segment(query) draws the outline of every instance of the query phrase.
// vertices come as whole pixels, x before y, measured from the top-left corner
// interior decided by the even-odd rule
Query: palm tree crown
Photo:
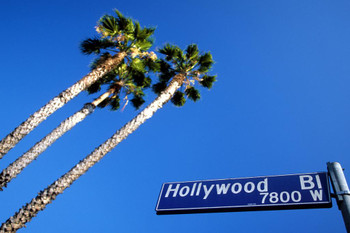
[[[147,51],[153,44],[153,39],[151,38],[156,28],[142,28],[138,22],[133,22],[133,20],[124,16],[117,10],[115,10],[117,17],[109,15],[105,15],[99,20],[95,30],[99,33],[99,37],[88,38],[81,43],[81,50],[84,54],[88,54],[104,55],[107,53],[118,53],[123,52],[128,53],[131,57],[135,57],[140,54],[145,56],[146,55],[152,56],[153,53],[148,53]]]
[[[182,106],[185,104],[186,100],[185,96],[191,100],[196,101],[200,99],[200,92],[194,87],[197,80],[201,86],[210,89],[216,80],[216,76],[207,75],[207,73],[211,68],[214,62],[211,53],[200,54],[197,45],[192,44],[187,47],[185,51],[182,51],[178,46],[168,44],[159,50],[160,53],[165,55],[165,58],[158,61],[160,69],[159,82],[153,85],[153,91],[158,94],[160,94],[168,86],[171,79],[177,75],[183,76],[180,82],[180,88],[176,91],[171,100],[174,105],[178,106]]]
[[[154,52],[148,52],[148,50],[153,44],[152,36],[154,32],[155,28],[142,28],[138,22],[134,22],[129,18],[124,17],[119,11],[115,10],[117,17],[106,15],[102,17],[98,22],[96,29],[100,36],[84,40],[81,44],[81,51],[85,54],[94,54],[98,56],[92,64],[91,67],[92,70],[102,64],[111,57],[113,53],[126,53],[127,55],[119,65],[114,69],[107,73],[100,79],[90,86],[87,90],[90,95],[100,91],[102,86],[109,85],[108,90],[116,90],[108,97],[98,104],[98,107],[105,107],[109,105],[112,110],[117,110],[120,106],[120,98],[122,93],[125,97],[126,103],[128,103],[128,95],[133,94],[131,101],[132,105],[137,109],[145,102],[143,98],[144,94],[143,89],[151,86],[151,79],[147,76],[148,72],[156,70],[157,64],[155,61],[158,58]]]
[[[149,55],[138,57],[128,57],[116,68],[112,70],[96,82],[90,86],[87,90],[90,95],[101,91],[103,86],[108,86],[108,90],[114,90],[109,97],[106,98],[97,105],[98,107],[103,108],[109,105],[111,110],[117,110],[120,106],[120,101],[122,98],[126,101],[126,105],[129,101],[128,97],[131,93],[134,96],[131,100],[132,105],[137,109],[145,102],[143,89],[150,87],[151,83],[151,78],[147,75],[155,70],[157,66],[155,53],[153,57],[147,56]],[[110,56],[108,52],[99,57],[96,61],[92,63],[91,68],[93,69]]]

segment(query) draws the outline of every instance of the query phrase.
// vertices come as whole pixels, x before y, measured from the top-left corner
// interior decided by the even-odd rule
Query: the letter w
[[[322,199],[322,194],[323,194],[322,190],[310,190],[310,194],[311,194],[314,201],[317,201],[317,199],[321,201]]]
[[[222,194],[226,194],[227,193],[229,188],[231,184],[229,183],[228,185],[227,183],[225,187],[225,184],[221,184],[221,186],[218,184],[216,184],[216,188],[217,192],[218,195]]]

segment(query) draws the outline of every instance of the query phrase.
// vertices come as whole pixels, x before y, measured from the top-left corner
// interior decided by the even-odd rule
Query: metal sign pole
[[[348,233],[350,233],[350,193],[348,185],[344,175],[343,170],[341,166],[338,162],[328,162],[327,165],[332,185],[336,196],[338,207],[341,210],[346,228]]]

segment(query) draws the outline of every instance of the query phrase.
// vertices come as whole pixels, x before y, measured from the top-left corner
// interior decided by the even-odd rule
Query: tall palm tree
[[[97,106],[102,108],[107,106],[111,106],[111,110],[118,110],[120,106],[120,96],[125,95],[123,99],[127,99],[132,93],[133,97],[131,100],[132,105],[137,109],[145,102],[143,98],[143,88],[146,88],[150,86],[150,78],[144,74],[153,68],[151,64],[155,65],[153,59],[146,55],[141,58],[131,58],[128,65],[124,62],[115,69],[110,72],[88,88],[90,94],[94,93],[101,89],[101,85],[109,85],[108,90],[97,98],[92,103],[85,104],[83,108],[65,120],[56,128],[52,131],[25,153],[6,168],[0,173],[0,191],[27,166],[32,162],[43,152],[59,138],[94,111]],[[103,60],[106,54],[93,65],[93,67]],[[149,54],[151,53],[143,52]]]
[[[148,119],[152,117],[155,112],[171,99],[174,104],[181,107],[185,102],[185,94],[190,99],[195,101],[200,98],[199,92],[194,87],[195,81],[199,81],[201,85],[207,88],[211,88],[212,84],[215,80],[215,76],[209,76],[204,74],[209,71],[213,63],[212,57],[210,53],[200,55],[196,45],[192,45],[188,46],[185,54],[181,49],[176,46],[167,45],[159,51],[165,55],[165,60],[160,61],[160,65],[161,69],[160,82],[153,87],[156,92],[161,91],[158,97],[134,118],[125,125],[104,143],[97,148],[89,155],[82,160],[68,172],[45,189],[38,194],[31,202],[24,206],[10,218],[0,227],[0,231],[7,232],[16,232],[17,229],[21,228],[41,211],[76,180],[101,159],[110,151],[143,123]],[[180,91],[183,88],[184,93]]]
[[[0,159],[20,141],[24,137],[29,133],[50,115],[91,85],[118,65],[128,55],[135,53],[135,50],[140,51],[144,51],[152,46],[152,41],[149,37],[154,33],[154,28],[149,28],[141,29],[139,23],[134,24],[132,20],[123,16],[119,11],[115,10],[117,17],[106,15],[101,18],[97,25],[96,29],[100,36],[85,40],[82,44],[82,51],[87,54],[95,53],[100,55],[103,50],[107,50],[114,53],[114,55],[105,60],[97,66],[87,75],[70,87],[51,100],[44,106],[30,116],[27,120],[22,123],[13,131],[0,141]]]

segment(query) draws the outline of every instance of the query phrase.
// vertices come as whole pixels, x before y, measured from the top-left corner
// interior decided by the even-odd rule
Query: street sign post
[[[343,169],[339,163],[337,162],[330,162],[326,164],[329,172],[331,181],[333,188],[334,193],[337,201],[337,204],[342,213],[343,219],[348,233],[350,233],[350,191],[344,174]]]
[[[269,210],[290,209],[313,208],[329,208],[332,206],[328,180],[328,176],[326,172],[313,173],[286,175],[245,178],[239,178],[215,180],[180,182],[164,183],[160,193],[156,208],[157,214],[197,213],[206,212],[248,211],[249,210]]]

